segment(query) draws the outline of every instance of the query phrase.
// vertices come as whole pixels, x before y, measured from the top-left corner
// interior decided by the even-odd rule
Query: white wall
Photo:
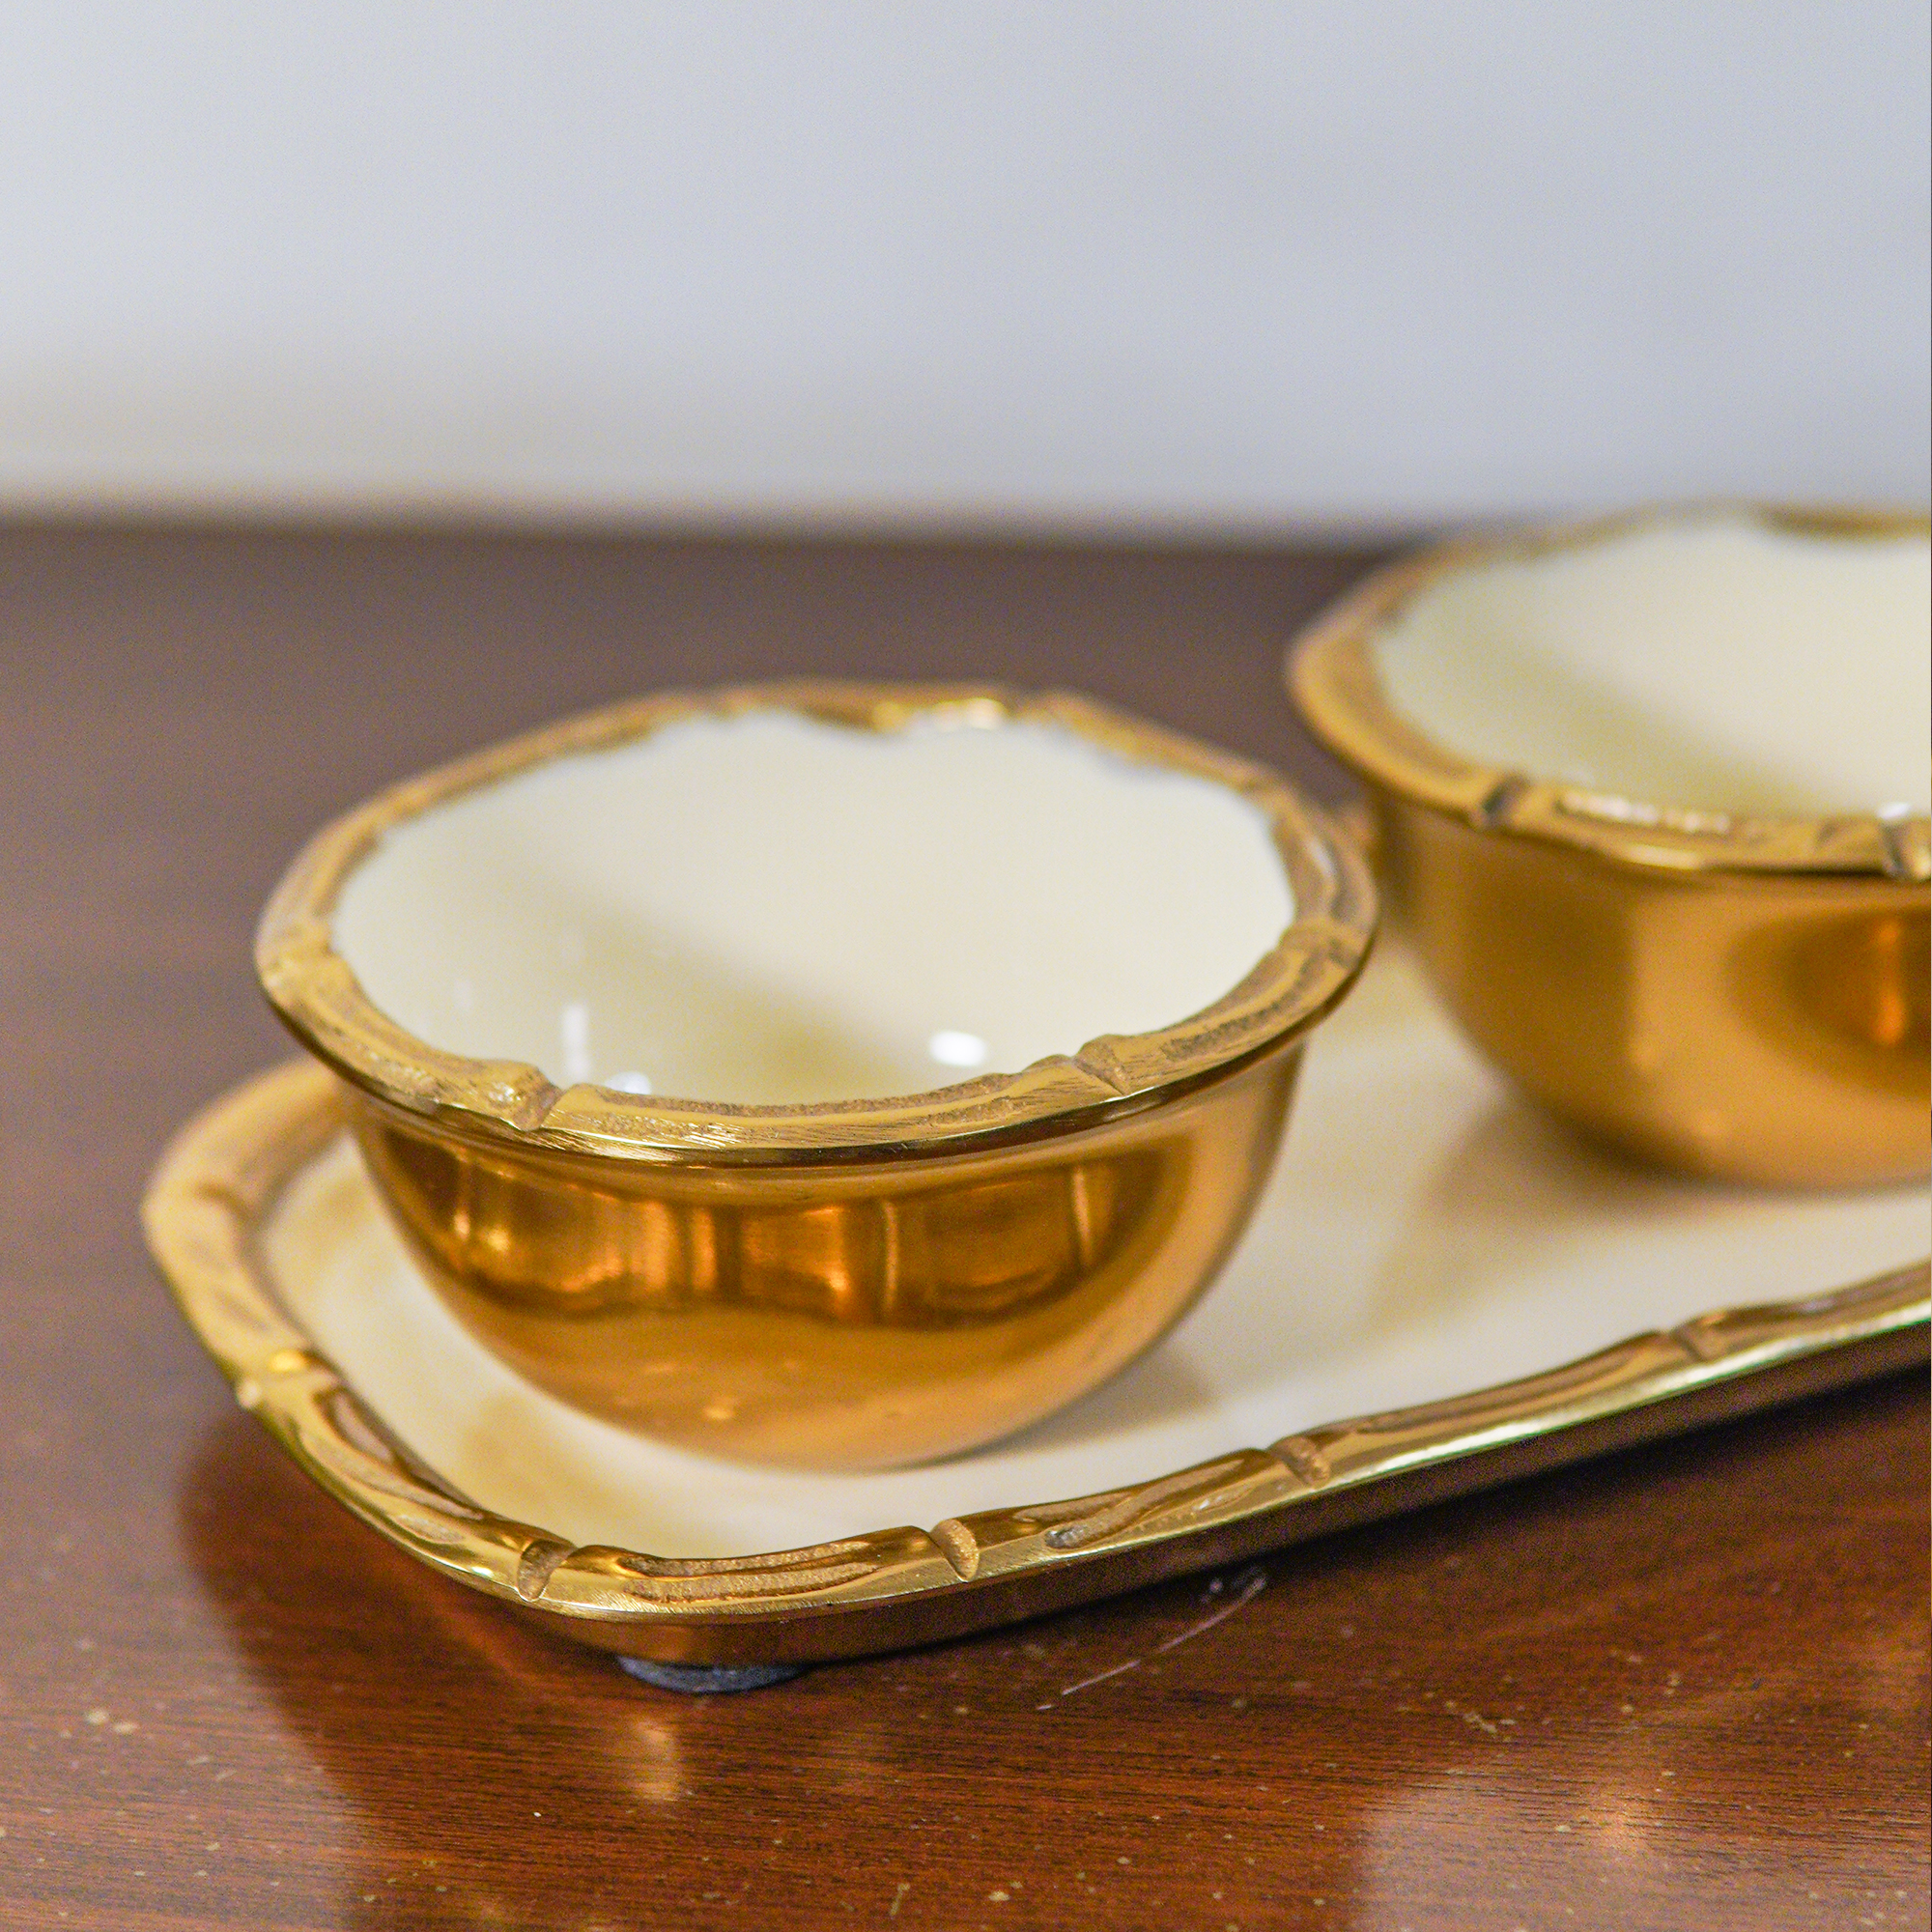
[[[329,0],[65,1],[8,9],[0,56],[0,505],[452,506],[512,512],[1231,526],[1409,520],[1704,492],[1919,499],[1927,467],[1926,18],[1922,0],[1328,0],[1321,4],[698,0]]]

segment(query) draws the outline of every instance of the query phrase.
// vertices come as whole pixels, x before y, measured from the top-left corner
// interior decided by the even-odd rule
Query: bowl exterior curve
[[[1452,1012],[1477,1045],[1538,1100],[1583,1129],[1651,1163],[1705,1176],[1773,1185],[1856,1185],[1922,1177],[1932,1159],[1928,1111],[1928,922],[1925,888],[1884,878],[1747,876],[1622,868],[1548,843],[1498,835],[1377,788],[1377,828],[1390,900]]]
[[[1278,1149],[1301,1052],[1298,1042],[1194,1092],[1073,1133],[934,1159],[825,1166],[659,1166],[505,1147],[354,1094],[351,1118],[380,1193],[446,1305],[480,1342],[531,1380],[584,1411],[699,1451],[794,1466],[847,1470],[917,1462],[974,1447],[1025,1427],[1108,1378],[1163,1334],[1205,1290],[1245,1225]]]

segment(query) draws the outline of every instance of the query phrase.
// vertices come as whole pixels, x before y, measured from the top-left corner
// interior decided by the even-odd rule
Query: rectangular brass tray
[[[328,1492],[419,1560],[582,1642],[665,1662],[735,1663],[821,1660],[932,1641],[1118,1592],[1926,1359],[1930,1270],[1895,1264],[1926,1242],[1922,1190],[1860,1197],[1757,1197],[1634,1174],[1577,1145],[1506,1095],[1461,1046],[1394,952],[1377,965],[1312,1052],[1292,1146],[1248,1241],[1197,1313],[1153,1355],[1094,1397],[1010,1444],[923,1469],[843,1479],[744,1469],[664,1449],[567,1412],[483,1355],[415,1277],[344,1140],[331,1077],[306,1062],[267,1072],[187,1125],[159,1166],[145,1207],[150,1242],[190,1322],[254,1415]],[[1317,1420],[1366,1393],[1387,1405],[1348,1421]],[[1697,1311],[1730,1288],[1757,1289],[1761,1303]],[[1003,1497],[1083,1489],[1070,1500],[1009,1504]]]

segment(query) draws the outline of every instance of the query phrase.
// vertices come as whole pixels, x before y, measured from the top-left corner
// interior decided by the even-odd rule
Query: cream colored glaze
[[[1671,1179],[1619,1164],[1549,1122],[1483,1065],[1443,1017],[1403,951],[1385,944],[1307,1056],[1294,1132],[1246,1236],[1210,1293],[1160,1347],[1085,1400],[1006,1442],[944,1463],[858,1475],[818,1475],[727,1463],[669,1447],[577,1412],[520,1378],[469,1335],[410,1261],[346,1140],[296,1179],[264,1229],[263,1254],[281,1301],[390,1428],[445,1479],[485,1506],[576,1541],[688,1557],[746,1554],[1137,1483],[1327,1421],[1456,1395],[1569,1362],[1648,1327],[1671,1327],[1711,1307],[1805,1295],[1906,1264],[1926,1252],[1926,1189],[1789,1194]]]
[[[334,942],[375,1005],[423,1040],[449,1051],[534,1063],[553,1078],[720,1102],[783,1103],[912,1094],[1078,1049],[1096,1035],[1153,1032],[1209,1006],[1242,980],[1293,918],[1290,888],[1264,813],[1229,787],[1114,756],[1059,725],[930,720],[882,734],[766,712],[683,722],[617,748],[558,759],[453,800],[395,829],[348,878],[334,917]]]
[[[1734,513],[1659,523],[1542,555],[1493,562],[1444,578],[1418,594],[1376,639],[1377,666],[1392,703],[1440,744],[1481,762],[1646,802],[1716,812],[1808,815],[1899,808],[1924,812],[1932,786],[1932,566],[1925,538],[1839,538],[1796,534]]]

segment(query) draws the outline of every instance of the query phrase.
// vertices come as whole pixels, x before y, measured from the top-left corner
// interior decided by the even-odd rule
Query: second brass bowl
[[[1708,810],[1710,800],[1642,799],[1498,762],[1445,742],[1397,707],[1377,666],[1377,640],[1420,596],[1464,573],[1580,552],[1648,530],[1727,526],[1723,512],[1652,516],[1437,546],[1378,574],[1319,620],[1291,653],[1290,689],[1310,728],[1364,781],[1375,815],[1379,867],[1393,902],[1446,1003],[1477,1044],[1534,1096],[1578,1126],[1652,1163],[1721,1179],[1772,1184],[1852,1185],[1920,1177],[1928,1170],[1928,836],[1923,813],[1869,810],[1798,815]],[[1846,545],[1924,536],[1922,517],[1767,511],[1729,516],[1729,524]],[[1879,691],[1879,701],[1912,713],[1908,693]],[[1629,740],[1643,753],[1641,715]]]
[[[1007,1435],[1096,1385],[1161,1336],[1203,1291],[1244,1226],[1277,1149],[1304,1039],[1360,971],[1375,923],[1373,888],[1346,841],[1270,773],[1079,699],[978,689],[801,685],[656,698],[572,721],[398,787],[323,831],[298,861],[266,912],[257,947],[261,980],[285,1022],[345,1080],[360,1148],[392,1216],[455,1315],[502,1360],[581,1409],[697,1449],[793,1465],[854,1468],[926,1460]],[[599,1020],[587,1002],[563,1006],[563,1086],[529,1061],[460,1054],[433,1044],[375,1003],[336,943],[345,893],[384,841],[448,806],[684,729],[768,714],[887,736],[1006,728],[1050,736],[1138,784],[1188,781],[1215,811],[1233,802],[1250,817],[1293,906],[1207,1008],[1142,1034],[1100,1037],[1009,1071],[896,1097],[711,1101],[662,1097],[638,1076],[569,1067]],[[689,1033],[725,1011],[714,977],[688,973]],[[502,975],[524,972],[521,906],[500,921]],[[932,1055],[956,1065],[983,1042],[948,1031],[932,1035]],[[405,947],[382,968],[403,987],[421,962]],[[469,1012],[492,993],[463,978],[449,1013]],[[656,1046],[674,1065],[684,1046],[674,1013]],[[1150,867],[1173,879],[1190,861],[1181,849]],[[883,882],[846,917],[873,918]],[[677,827],[640,824],[630,837],[674,838]],[[646,978],[658,952],[632,954]]]

